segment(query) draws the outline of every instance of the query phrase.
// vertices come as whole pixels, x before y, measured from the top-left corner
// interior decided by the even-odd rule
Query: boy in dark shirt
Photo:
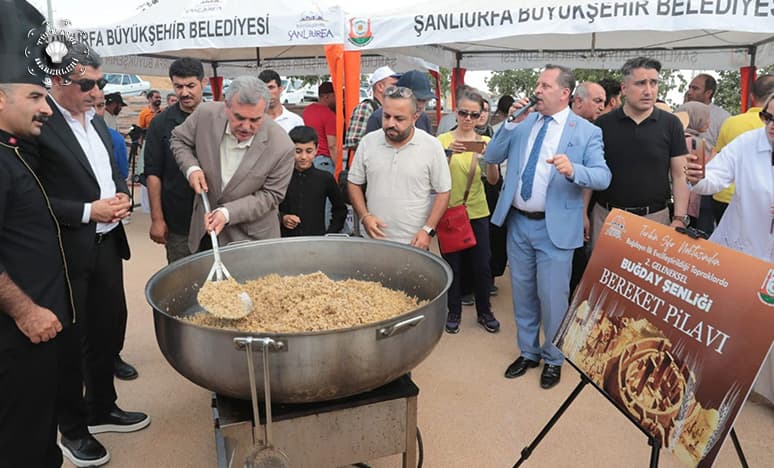
[[[318,136],[316,130],[307,126],[297,126],[288,133],[295,146],[295,168],[284,200],[279,207],[279,212],[282,237],[321,235],[328,233],[341,232],[348,212],[341,192],[332,175],[327,172],[313,167],[313,161],[317,153]],[[326,199],[331,203],[331,219],[327,230],[325,225]]]

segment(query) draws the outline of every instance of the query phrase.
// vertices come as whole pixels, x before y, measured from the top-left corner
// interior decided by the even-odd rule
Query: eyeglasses
[[[774,122],[774,115],[771,114],[765,111],[760,111],[759,114],[760,118],[764,123],[764,125],[770,124],[770,123]]]
[[[107,82],[106,78],[101,78],[97,80],[88,79],[76,80],[71,80],[72,83],[77,84],[80,88],[81,92],[87,92],[93,89],[95,85],[101,90],[106,86]]]
[[[99,104],[95,104],[94,107],[97,108],[104,108],[105,106],[104,102]]]
[[[457,115],[461,118],[468,118],[468,117],[474,120],[476,120],[480,118],[481,114],[481,112],[472,112],[465,110],[461,109],[457,111]]]
[[[414,95],[410,88],[399,86],[392,86],[387,88],[386,88],[384,92],[385,96],[392,98],[410,98]]]

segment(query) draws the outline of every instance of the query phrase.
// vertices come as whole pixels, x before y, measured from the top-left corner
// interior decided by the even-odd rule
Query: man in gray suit
[[[491,219],[492,224],[500,226],[507,224],[507,247],[512,280],[514,312],[521,355],[506,369],[505,378],[517,378],[544,360],[545,364],[541,377],[541,388],[548,389],[559,383],[563,356],[552,341],[568,307],[569,283],[573,251],[583,243],[583,189],[602,190],[610,184],[611,173],[604,161],[601,130],[572,112],[568,106],[576,81],[571,70],[561,66],[547,65],[540,75],[534,93],[537,98],[536,111],[518,123],[506,123],[498,131],[487,147],[485,159],[488,164],[499,164],[508,159],[508,169],[499,200]],[[540,345],[540,327],[542,323],[545,335],[544,344]],[[528,103],[525,99],[513,105],[519,109]]]
[[[234,80],[226,91],[225,102],[201,103],[185,122],[172,132],[171,147],[178,165],[196,193],[206,192],[213,211],[205,214],[201,197],[195,197],[189,235],[189,248],[193,252],[210,248],[206,234],[213,230],[219,235],[222,243],[244,240],[255,240],[281,237],[277,207],[285,195],[294,167],[294,145],[283,129],[269,118],[264,117],[270,97],[266,85],[256,77],[242,76]]]

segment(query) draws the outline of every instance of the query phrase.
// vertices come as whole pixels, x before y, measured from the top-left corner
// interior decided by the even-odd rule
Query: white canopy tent
[[[395,48],[402,50],[410,49],[413,56],[434,56],[434,62],[446,67],[461,67],[470,70],[498,70],[539,67],[549,62],[584,68],[618,68],[631,56],[646,55],[658,58],[668,68],[695,69],[735,69],[749,65],[765,66],[774,64],[774,0],[601,0],[588,2],[577,0],[491,0],[475,6],[466,0],[416,1],[409,6],[388,6],[380,10],[365,6],[349,6],[347,49],[366,52]]]
[[[287,5],[265,3],[245,8],[245,4],[222,0],[165,0],[150,7],[136,16],[115,24],[81,30],[87,40],[104,59],[104,71],[158,75],[166,75],[172,60],[181,57],[196,57],[211,68],[207,71],[212,75],[234,76],[268,68],[276,71],[282,75],[324,75],[329,73],[324,45],[343,44],[345,40],[344,14],[342,8],[331,3],[308,0]],[[420,58],[404,54],[402,50],[389,49],[382,54],[362,54],[361,71],[370,72],[385,65],[401,70],[415,69],[438,70],[430,55]]]
[[[222,75],[221,67],[235,67],[239,69],[264,67],[267,60],[277,61],[290,60],[300,64],[299,59],[325,59],[324,45],[343,44],[344,15],[340,7],[317,1],[294,2],[291,8],[278,2],[245,3],[223,0],[171,0],[157,3],[135,16],[116,24],[82,30],[87,42],[102,56],[106,58],[105,71],[130,71],[165,75],[170,61],[180,57],[196,57],[215,69],[211,71]]]

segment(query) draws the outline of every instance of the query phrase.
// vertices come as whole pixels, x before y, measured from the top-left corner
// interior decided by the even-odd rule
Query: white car
[[[104,93],[108,94],[116,92],[120,92],[122,96],[135,96],[143,94],[150,90],[150,82],[140,79],[139,75],[116,73],[105,73],[104,78],[108,81],[104,89]]]
[[[301,85],[301,80],[296,79],[291,81],[286,78],[282,78],[282,84],[283,90],[280,99],[282,104],[290,104],[297,105],[302,103],[304,98],[304,89]]]

